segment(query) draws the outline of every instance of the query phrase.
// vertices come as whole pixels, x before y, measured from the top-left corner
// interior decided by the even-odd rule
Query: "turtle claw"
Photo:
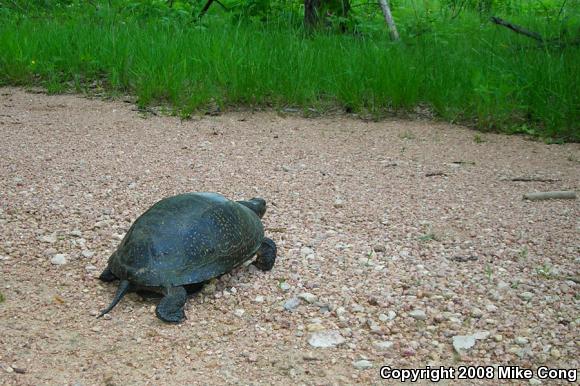
[[[171,323],[176,324],[180,323],[186,319],[187,319],[183,310],[179,310],[173,313],[163,313],[163,311],[160,312],[157,308],[156,310],[156,314],[158,318],[167,323]]]

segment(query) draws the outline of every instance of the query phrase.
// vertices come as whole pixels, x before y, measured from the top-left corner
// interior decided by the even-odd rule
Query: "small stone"
[[[488,338],[490,334],[490,332],[488,331],[479,331],[475,333],[474,332],[473,337],[477,340],[483,340]]]
[[[542,383],[539,379],[535,378],[531,378],[530,380],[529,378],[529,384],[532,385],[541,385]]]
[[[436,314],[433,318],[434,322],[437,323],[443,323],[446,319],[445,315],[441,314]]]
[[[95,310],[92,310],[88,313],[92,316],[98,316],[100,314],[99,311]]]
[[[336,208],[340,208],[344,207],[344,201],[342,199],[338,198],[334,201],[333,207],[334,206]]]
[[[357,313],[364,313],[366,311],[364,307],[357,303],[354,303],[351,307],[352,312]]]
[[[498,307],[492,304],[488,304],[486,307],[486,310],[491,313],[492,313],[496,311],[497,311]]]
[[[210,295],[216,292],[216,285],[214,281],[210,281],[209,283],[205,284],[202,290],[202,293],[205,295]]]
[[[76,229],[74,230],[73,230],[69,233],[71,236],[78,237],[82,237],[82,232],[80,230]]]
[[[481,318],[483,315],[483,313],[481,309],[477,308],[473,308],[471,311],[471,316],[475,318]]]
[[[500,334],[496,334],[498,335],[494,335],[493,339],[495,340],[493,341],[500,342],[503,340],[503,336]]]
[[[562,356],[561,355],[560,351],[556,348],[552,348],[550,352],[550,354],[553,358],[558,359]]]
[[[325,327],[320,323],[311,323],[306,326],[306,330],[310,332],[315,332],[324,331],[325,329]]]
[[[386,251],[386,249],[384,245],[378,244],[373,246],[373,251],[378,253],[381,252],[381,253]]]
[[[452,337],[452,342],[454,349],[458,352],[472,348],[475,344],[476,340],[474,336],[470,335],[464,336],[457,335]]]
[[[279,284],[280,289],[285,292],[289,291],[291,288],[291,287],[287,282],[283,282]]]
[[[524,346],[529,343],[529,340],[527,338],[523,337],[516,337],[514,341],[517,345],[522,346]]]
[[[356,369],[361,370],[369,369],[373,367],[373,363],[368,360],[358,360],[360,361],[353,362],[353,365]]]
[[[259,295],[255,297],[254,302],[257,303],[263,303],[265,299],[264,296],[260,295]]]
[[[297,308],[300,304],[300,299],[296,298],[298,297],[294,297],[289,299],[284,303],[283,307],[288,311],[292,312],[297,309]]]
[[[93,265],[87,265],[86,267],[85,265],[85,270],[89,272],[97,270],[97,267]]]
[[[51,244],[56,242],[57,240],[57,238],[56,233],[52,233],[54,234],[42,236],[37,239],[42,242],[49,243]]]
[[[519,294],[519,297],[522,299],[526,301],[530,301],[534,296],[534,294],[530,292],[526,291]]]
[[[425,311],[419,309],[415,309],[409,313],[410,314],[408,315],[417,320],[423,320],[423,321],[427,319],[427,315],[426,315]]]
[[[289,166],[283,165],[282,164],[281,169],[285,172],[290,172],[291,170],[291,168]]]
[[[234,311],[234,315],[238,317],[242,317],[245,313],[245,310],[243,309],[235,309]]]
[[[312,248],[305,246],[303,247],[302,247],[300,251],[300,255],[303,257],[308,257],[314,254],[314,250]]]
[[[322,360],[324,359],[314,353],[310,352],[306,352],[308,353],[303,354],[302,358],[306,361],[317,361]]]
[[[500,290],[505,290],[509,288],[510,286],[510,284],[504,281],[499,281],[497,285],[497,289]]]
[[[345,338],[338,331],[334,330],[324,331],[316,332],[312,333],[308,341],[311,346],[321,348],[329,348],[337,346],[342,344],[345,342]]]
[[[91,258],[95,253],[95,252],[88,250],[83,250],[81,253],[84,258]]]
[[[417,355],[415,350],[411,348],[406,348],[408,349],[403,350],[402,355],[405,357],[409,357]]]
[[[63,265],[67,263],[66,255],[64,254],[55,254],[51,260],[51,263],[55,265]]]
[[[254,353],[250,353],[247,357],[248,362],[255,363],[253,362],[257,362],[258,358],[256,354]]]
[[[57,251],[56,249],[51,247],[52,248],[49,248],[44,251],[44,255],[47,256],[52,256],[57,253]]]
[[[381,332],[381,329],[376,322],[370,319],[366,321],[368,322],[367,323],[369,327],[369,328],[372,332],[379,333]]]
[[[303,300],[311,304],[317,301],[317,296],[307,292],[303,292],[305,293],[300,293],[298,296],[298,298]]]
[[[97,222],[92,226],[95,228],[101,228],[107,226],[109,224],[109,220],[102,220]]]
[[[380,351],[387,351],[391,349],[393,347],[394,343],[391,341],[377,341],[373,342],[373,347],[376,349]]]

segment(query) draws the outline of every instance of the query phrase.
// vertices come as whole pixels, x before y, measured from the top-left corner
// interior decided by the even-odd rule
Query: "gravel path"
[[[388,384],[379,378],[380,366],[407,367],[511,364],[533,369],[538,366],[578,368],[580,355],[578,336],[579,284],[580,239],[579,200],[523,201],[522,194],[533,191],[579,190],[580,145],[551,145],[503,135],[479,134],[461,127],[425,121],[365,122],[348,118],[306,119],[269,113],[236,113],[185,121],[172,117],[143,117],[128,103],[91,100],[75,96],[49,96],[3,87],[0,97],[0,293],[0,383],[9,385],[248,384]],[[133,220],[153,203],[166,196],[191,191],[217,191],[235,200],[263,196],[270,204],[264,219],[267,233],[278,243],[280,258],[268,274],[245,266],[217,280],[187,302],[187,321],[178,326],[163,324],[153,315],[157,300],[130,294],[104,319],[94,316],[110,302],[116,286],[95,279]],[[522,177],[549,180],[525,182],[511,180]],[[534,378],[529,384],[549,383]]]

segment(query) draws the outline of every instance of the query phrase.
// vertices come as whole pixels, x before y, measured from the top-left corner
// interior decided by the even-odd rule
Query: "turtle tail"
[[[114,298],[111,303],[106,309],[102,310],[100,315],[96,318],[99,318],[103,316],[113,309],[117,304],[124,296],[130,288],[130,284],[128,280],[121,280],[119,286],[115,295]]]

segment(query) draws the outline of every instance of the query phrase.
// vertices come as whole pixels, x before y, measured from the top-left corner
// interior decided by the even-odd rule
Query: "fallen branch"
[[[518,182],[557,182],[561,180],[555,179],[544,178],[538,177],[516,177],[511,179],[511,181]]]
[[[524,194],[523,199],[526,200],[537,201],[541,200],[558,199],[576,199],[576,191],[551,191],[549,192],[536,192]]]
[[[425,175],[426,177],[439,176],[447,176],[447,174],[443,172],[429,172],[431,173],[426,173]]]
[[[545,39],[538,33],[533,31],[530,31],[524,28],[495,16],[490,19],[495,24],[503,26],[517,33],[531,38],[536,40],[541,43],[545,43]]]

